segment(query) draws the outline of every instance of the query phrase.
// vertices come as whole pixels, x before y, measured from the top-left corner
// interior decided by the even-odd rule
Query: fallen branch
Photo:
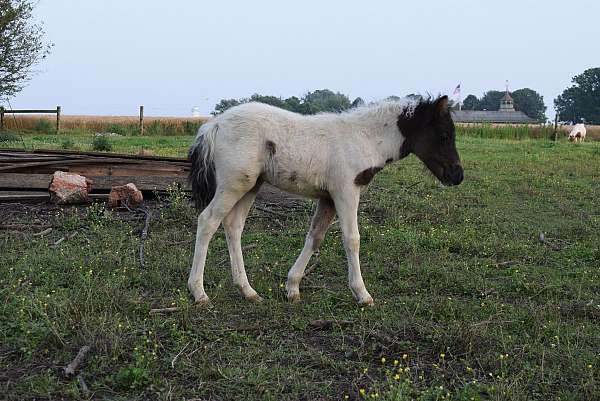
[[[82,392],[86,397],[89,396],[90,392],[89,389],[82,376],[79,374],[78,376],[77,374],[77,379],[81,388]]]
[[[255,209],[284,218],[287,218],[289,215],[285,213],[274,210],[270,208],[257,205],[255,205]]]
[[[50,247],[55,248],[60,244],[66,240],[70,239],[76,236],[79,233],[76,231],[74,232],[66,235],[61,238],[53,243]]]
[[[145,205],[144,207],[139,209],[145,213],[145,222],[144,227],[141,234],[140,241],[139,254],[141,267],[145,269],[144,246],[145,240],[147,239],[150,221],[151,217],[151,213]]]
[[[539,242],[547,246],[556,251],[558,251],[562,249],[561,247],[554,244],[550,242],[545,238],[545,235],[542,231],[539,236]]]
[[[33,234],[34,237],[43,236],[51,232],[52,230],[52,228],[50,227],[40,232],[36,233]]]
[[[319,264],[319,262],[315,262],[309,267],[308,267],[304,273],[303,277],[305,277],[309,275]]]
[[[141,233],[140,240],[139,252],[140,264],[142,268],[145,268],[144,245],[145,240],[147,239],[150,220],[151,218],[151,213],[146,206],[141,206],[134,210],[130,208],[126,201],[122,204],[128,211],[133,212],[140,211],[144,213],[145,217],[145,223]]]
[[[180,356],[190,343],[189,341],[173,359],[172,358],[171,365],[174,370],[175,366],[175,363],[179,356]]]
[[[332,320],[318,319],[320,320],[315,320],[310,322],[310,326],[318,330],[327,330],[333,328],[334,324],[341,327],[350,325],[354,323],[353,321],[343,320]]]
[[[67,365],[64,369],[64,375],[67,377],[74,375],[76,370],[81,363],[82,363],[85,356],[90,350],[90,346],[85,345],[81,348],[76,356],[72,362]]]
[[[150,309],[149,314],[156,314],[169,313],[173,313],[178,311],[182,308],[178,307],[169,307],[165,308],[154,308]]]
[[[519,263],[519,261],[512,260],[508,260],[510,261],[507,261],[496,263],[496,266],[499,267],[509,267],[517,263]]]

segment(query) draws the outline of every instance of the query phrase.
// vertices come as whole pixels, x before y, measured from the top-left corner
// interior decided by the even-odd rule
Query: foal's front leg
[[[288,278],[286,284],[288,299],[293,302],[300,301],[299,285],[302,278],[303,278],[305,269],[313,253],[318,249],[324,238],[328,228],[335,215],[335,208],[332,200],[328,198],[320,198],[318,202],[316,210],[311,222],[311,227],[306,237],[304,247],[296,261],[288,273]]]
[[[343,240],[348,262],[348,272],[349,286],[355,298],[359,304],[372,306],[374,303],[372,297],[366,289],[363,280],[360,268],[359,256],[360,242],[360,237],[358,228],[357,213],[360,195],[360,189],[356,188],[337,195],[334,199],[343,235]]]

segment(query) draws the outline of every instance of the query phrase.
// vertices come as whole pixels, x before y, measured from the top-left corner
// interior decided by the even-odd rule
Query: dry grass
[[[76,129],[89,130],[99,132],[103,132],[114,126],[137,126],[139,123],[139,116],[99,116],[77,115],[63,115],[61,118],[61,128],[66,129]],[[56,120],[55,115],[14,115],[5,115],[5,124],[7,129],[35,129],[41,120],[45,120],[54,125]],[[146,128],[154,124],[167,125],[171,127],[178,133],[185,132],[185,124],[200,124],[206,121],[209,117],[144,117],[144,124]]]

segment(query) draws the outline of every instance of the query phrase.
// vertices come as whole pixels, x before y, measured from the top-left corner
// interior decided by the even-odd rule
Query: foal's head
[[[420,101],[411,112],[407,110],[399,116],[397,124],[402,134],[406,139],[401,148],[401,157],[414,153],[444,185],[459,185],[463,179],[463,170],[455,144],[455,127],[448,106],[448,96],[443,96],[433,100],[428,99]]]

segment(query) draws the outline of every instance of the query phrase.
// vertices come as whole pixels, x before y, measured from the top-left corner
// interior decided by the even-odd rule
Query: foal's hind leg
[[[355,299],[362,305],[373,306],[373,299],[365,287],[360,268],[359,256],[360,242],[360,237],[358,227],[357,213],[359,202],[360,193],[358,189],[353,190],[349,190],[335,197],[335,206],[338,214],[343,235],[344,246],[347,254],[349,286]]]
[[[195,247],[193,262],[188,281],[188,287],[192,293],[197,303],[207,303],[209,299],[204,289],[203,282],[204,270],[208,246],[211,239],[221,222],[230,211],[239,199],[243,196],[247,189],[239,190],[217,188],[215,196],[207,207],[203,210],[198,219]]]
[[[324,238],[325,234],[335,215],[336,210],[331,199],[320,198],[315,213],[312,219],[310,231],[307,235],[303,249],[293,266],[289,271],[286,286],[289,301],[295,302],[300,300],[299,286],[300,282],[303,277],[305,269],[312,255],[319,247]]]
[[[241,244],[241,236],[248,213],[256,197],[260,185],[257,185],[239,200],[223,221],[230,255],[233,282],[236,287],[238,287],[244,297],[249,300],[256,302],[263,300],[251,286],[246,275],[243,258]]]

